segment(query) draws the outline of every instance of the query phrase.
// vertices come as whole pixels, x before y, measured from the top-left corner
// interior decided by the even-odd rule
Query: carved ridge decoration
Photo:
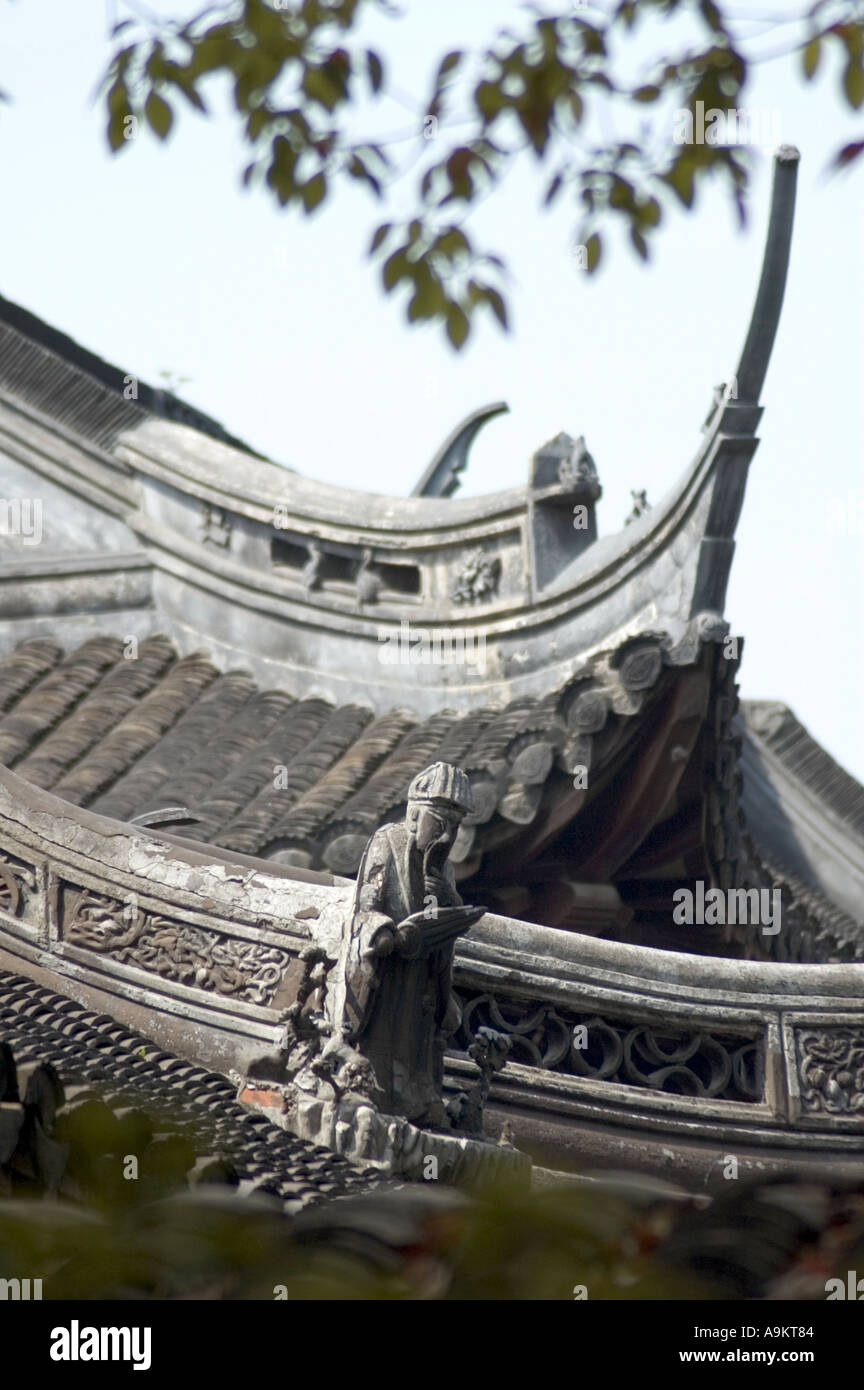
[[[23,910],[27,904],[27,890],[35,893],[37,886],[35,868],[12,856],[5,851],[0,851],[0,912],[12,917],[21,917]]]
[[[62,900],[61,935],[68,944],[98,953],[182,984],[259,1005],[267,1004],[276,990],[292,956],[285,950],[213,932],[139,908],[133,893],[125,903],[87,890],[77,890],[65,885]]]
[[[229,548],[231,539],[232,524],[227,514],[220,508],[205,502],[202,506],[199,522],[203,542],[213,544],[221,548]]]
[[[466,1051],[481,1026],[491,1026],[511,1039],[511,1059],[517,1063],[571,1075],[679,1095],[759,1104],[764,1098],[764,1056],[762,1039],[734,1037],[694,1028],[677,1029],[671,1025],[652,1026],[586,1013],[578,1015],[551,1003],[508,1000],[487,993],[469,998],[460,992],[463,1015],[456,1043]],[[587,1047],[576,1046],[576,1030],[583,1025],[587,1031]],[[862,1034],[862,1065],[864,1061],[864,1038]]]
[[[858,1115],[864,1112],[864,1026],[813,1030],[809,1029],[796,1029],[801,1105],[803,1114],[828,1115]]]
[[[455,576],[451,589],[451,598],[458,603],[470,603],[491,599],[497,592],[501,571],[501,561],[499,557],[486,554],[480,547],[469,553],[462,562]]]

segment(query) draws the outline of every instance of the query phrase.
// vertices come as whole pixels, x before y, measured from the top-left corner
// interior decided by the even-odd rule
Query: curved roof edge
[[[738,724],[742,738],[743,810],[754,837],[774,859],[858,923],[864,925],[864,787],[815,740],[785,704],[768,701],[742,701]]]
[[[0,295],[0,383],[36,407],[55,415],[57,398],[64,399],[63,411],[55,417],[86,438],[107,448],[122,429],[132,427],[148,415],[184,424],[203,435],[217,439],[252,456],[256,452],[204,412],[183,401],[168,390],[155,388],[109,363],[19,305]],[[32,343],[31,360],[22,361],[18,334]],[[134,396],[127,388],[134,381]]]
[[[385,684],[423,689],[427,703],[442,695],[471,706],[501,689],[538,694],[560,675],[588,653],[651,629],[679,630],[699,614],[722,615],[737,526],[761,409],[734,380],[716,397],[695,460],[659,505],[619,533],[597,541],[593,509],[600,483],[583,442],[560,436],[536,454],[531,485],[476,499],[387,498],[313,482],[210,434],[141,410],[117,393],[104,421],[98,401],[88,405],[113,442],[86,451],[56,445],[64,425],[27,401],[27,373],[40,375],[25,346],[8,394],[0,394],[0,434],[11,465],[43,476],[87,506],[111,511],[128,527],[130,549],[143,550],[154,569],[148,581],[152,605],[168,626],[188,627],[191,640],[235,646],[238,631],[250,657],[271,659],[278,652],[289,674],[355,672],[377,703],[383,696],[382,645],[399,643],[406,622],[419,631],[445,624],[461,638],[489,640],[482,675],[467,658],[446,664],[393,664]],[[775,165],[771,218],[760,286],[740,368],[748,393],[763,380],[777,327],[789,255],[797,160],[782,152]],[[67,561],[68,576],[20,573],[13,595],[15,627],[55,614],[80,612],[83,591],[91,613],[104,601]],[[114,411],[135,411],[135,425],[117,434]],[[576,529],[575,498],[587,503],[588,529]],[[122,602],[143,602],[137,590]],[[62,395],[54,407],[65,420]]]
[[[239,873],[238,857],[220,849],[114,821],[70,804],[0,767],[0,845],[5,879],[11,876],[26,901],[10,913],[8,901],[0,906],[0,939],[18,947],[29,945],[28,957],[72,975],[88,955],[97,968],[106,968],[98,952],[71,948],[57,919],[58,897],[50,877],[87,884],[87,893],[107,892],[123,907],[125,884],[143,899],[150,896],[189,921],[190,907],[208,918],[210,927],[267,945],[299,946],[308,936],[303,920],[294,918],[300,904],[315,903],[320,917],[344,911],[354,885],[328,875],[284,869],[268,861],[245,859],[255,867]],[[745,1006],[772,995],[812,1008],[818,1000],[859,1000],[864,992],[864,964],[784,964],[702,956],[615,942],[487,913],[456,947],[463,964],[493,959],[504,971],[511,951],[533,961],[530,973],[565,976],[572,970],[602,973],[607,984],[623,987],[636,982],[651,992],[680,999],[709,992],[712,998]],[[248,1019],[269,1017],[268,1008],[214,997],[213,1005]],[[204,1000],[204,988],[175,986],[170,992]],[[114,967],[114,975],[129,974],[129,967]]]

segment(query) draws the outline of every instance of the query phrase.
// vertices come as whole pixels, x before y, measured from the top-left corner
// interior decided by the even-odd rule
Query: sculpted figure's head
[[[455,839],[458,828],[466,814],[475,808],[469,779],[461,769],[441,761],[425,769],[414,778],[409,788],[406,821],[409,832],[422,853],[436,852],[436,858],[446,858]]]

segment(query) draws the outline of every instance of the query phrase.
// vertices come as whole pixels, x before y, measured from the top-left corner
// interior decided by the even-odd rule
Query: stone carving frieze
[[[65,886],[62,898],[61,935],[67,943],[158,975],[166,979],[258,1005],[268,1004],[290,961],[289,952],[263,944],[230,937],[139,908],[134,893],[124,902],[96,893]]]
[[[36,871],[32,866],[3,850],[0,854],[0,913],[19,919],[26,917],[30,899],[37,891]]]
[[[864,1026],[823,1029],[797,1029],[797,1043],[801,1105],[804,1114],[821,1115],[858,1115],[864,1112]]]
[[[464,1010],[457,1045],[468,1050],[481,1028],[490,1026],[510,1038],[513,1062],[582,1077],[682,1095],[732,1101],[759,1102],[764,1098],[762,1042],[690,1028],[655,1027],[597,1015],[572,1013],[550,1003],[509,1000],[489,994],[459,995]]]
[[[229,548],[231,539],[232,525],[230,518],[221,508],[203,502],[201,510],[199,521],[203,541],[217,546],[221,548]]]
[[[499,557],[486,554],[479,548],[469,553],[463,561],[455,576],[451,590],[451,598],[458,603],[471,603],[489,600],[497,594],[501,570],[501,562]]]

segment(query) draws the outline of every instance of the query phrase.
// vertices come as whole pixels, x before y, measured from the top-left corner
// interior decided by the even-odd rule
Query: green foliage
[[[499,258],[455,236],[476,204],[492,194],[523,155],[542,168],[542,202],[547,205],[569,192],[579,219],[575,240],[588,248],[586,270],[597,270],[610,225],[618,225],[638,256],[646,261],[666,203],[692,209],[705,178],[723,178],[743,222],[749,167],[740,146],[705,143],[666,144],[666,155],[650,155],[647,138],[585,146],[586,121],[610,98],[644,119],[661,102],[682,111],[732,112],[744,105],[751,63],[737,34],[737,10],[715,0],[622,0],[614,6],[562,7],[552,16],[530,8],[521,35],[503,29],[477,52],[453,47],[437,64],[428,99],[417,113],[415,140],[421,156],[413,215],[400,226],[386,222],[374,236],[369,254],[378,259],[386,292],[404,287],[408,322],[437,321],[457,350],[467,343],[476,311],[486,306],[502,327],[508,326]],[[387,0],[278,0],[231,0],[207,5],[194,19],[126,19],[112,31],[118,46],[105,77],[106,131],[111,151],[126,149],[140,126],[165,142],[176,123],[175,98],[206,114],[203,88],[214,79],[226,80],[252,157],[242,182],[268,188],[279,204],[313,216],[345,180],[361,184],[375,200],[386,200],[398,175],[382,140],[358,142],[350,135],[358,103],[375,103],[388,94],[390,72],[381,54],[359,44],[354,30],[373,7],[395,15]],[[840,99],[855,112],[864,106],[864,26],[861,0],[814,0],[800,12],[797,45],[804,80],[815,81],[827,47],[840,58]],[[633,82],[619,75],[621,46],[641,22],[686,14],[697,23],[697,40]],[[839,150],[834,167],[849,167],[864,151],[864,140]],[[458,142],[448,138],[452,112],[460,114]],[[454,205],[462,221],[449,220]],[[391,234],[399,246],[384,247]]]
[[[411,1244],[404,1245],[405,1217],[396,1193],[377,1193],[305,1212],[300,1219],[283,1216],[279,1203],[263,1197],[237,1197],[218,1187],[183,1191],[178,1178],[188,1153],[170,1154],[149,1182],[94,1181],[85,1204],[17,1199],[0,1201],[0,1277],[42,1278],[44,1300],[88,1300],[200,1298],[318,1300],[573,1300],[577,1288],[585,1288],[588,1300],[706,1298],[713,1293],[688,1274],[666,1269],[654,1259],[644,1223],[629,1205],[616,1198],[557,1189],[536,1194],[506,1187],[480,1190],[468,1200],[461,1194],[420,1188]],[[388,1224],[388,1203],[394,1203],[395,1223]]]

